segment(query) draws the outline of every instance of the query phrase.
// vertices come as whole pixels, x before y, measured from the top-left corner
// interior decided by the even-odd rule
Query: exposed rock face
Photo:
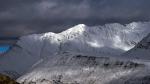
[[[146,49],[150,49],[150,34],[149,34],[138,44],[137,44],[136,48]]]
[[[144,38],[132,49],[124,53],[122,56],[132,58],[141,59],[146,60],[150,60],[150,34],[149,34]]]

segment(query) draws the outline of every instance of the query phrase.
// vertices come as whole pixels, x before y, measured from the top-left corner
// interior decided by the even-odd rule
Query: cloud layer
[[[78,23],[83,23],[89,25],[95,25],[108,23],[115,22],[124,23],[128,23],[134,21],[148,21],[150,18],[150,10],[149,12],[150,4],[150,0],[0,0],[0,36],[20,36],[26,34],[44,32],[52,31],[53,32],[59,32],[73,25],[80,24]]]

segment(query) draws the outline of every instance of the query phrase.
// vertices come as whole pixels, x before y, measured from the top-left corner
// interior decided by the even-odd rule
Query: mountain
[[[127,56],[131,58],[141,59],[146,60],[150,60],[150,34],[149,34],[141,41],[132,49],[124,53],[123,56],[126,56],[127,58]]]
[[[43,60],[40,61],[35,64],[33,68],[32,68],[24,75],[20,77],[17,81],[23,84],[28,84],[32,83],[41,84],[149,84],[150,80],[150,63],[149,59],[150,53],[150,34],[149,34],[145,37],[132,49],[122,55],[126,57],[113,57],[115,56],[108,57],[96,56],[98,57],[80,53],[67,52],[59,53],[53,56],[49,56],[47,59]],[[124,59],[124,58],[128,58],[129,59]]]
[[[82,53],[80,54],[95,56],[108,57],[117,56],[125,52],[133,47],[144,37],[149,33],[149,30],[150,22],[135,22],[125,25],[126,26],[117,23],[102,25],[104,26],[96,26],[90,27],[83,24],[80,24],[71,28],[60,33],[54,33],[50,32],[41,34],[35,34],[21,37],[8,53],[7,53],[2,56],[0,56],[0,72],[11,76],[16,78],[23,74],[35,65],[38,61],[43,60],[56,56],[65,52]]]

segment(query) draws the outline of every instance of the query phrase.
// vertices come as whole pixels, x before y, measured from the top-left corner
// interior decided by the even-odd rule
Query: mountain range
[[[17,81],[23,84],[35,83],[38,84],[101,84],[142,84],[142,83],[146,84],[150,81],[149,66],[150,62],[149,61],[150,56],[149,50],[150,52],[150,22],[133,22],[133,23],[122,25],[118,23],[107,24],[102,26],[87,26],[83,24],[79,24],[60,33],[55,33],[51,32],[40,34],[34,34],[20,37],[20,38],[17,42],[8,53],[4,54],[0,57],[0,72],[7,75],[11,76],[13,78],[17,79]]]

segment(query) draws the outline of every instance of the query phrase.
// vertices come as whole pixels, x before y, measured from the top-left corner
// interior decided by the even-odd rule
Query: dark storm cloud
[[[150,0],[0,0],[0,36],[18,36],[26,34],[44,32],[52,31],[53,32],[59,32],[73,25],[80,24],[78,23],[83,23],[89,25],[95,25],[108,23],[115,22],[124,23],[128,23],[134,21],[146,21],[150,19],[150,10],[149,12],[150,4]]]

